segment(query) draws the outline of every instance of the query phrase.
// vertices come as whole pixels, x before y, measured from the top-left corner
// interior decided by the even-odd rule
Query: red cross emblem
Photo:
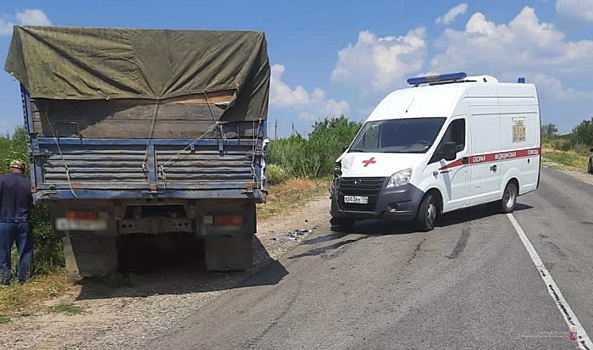
[[[371,158],[367,160],[363,160],[362,162],[364,165],[364,167],[366,167],[370,164],[374,164],[376,163],[375,158],[376,157],[371,157]]]
[[[575,326],[572,326],[570,329],[569,337],[571,342],[577,342],[578,338],[578,336],[577,331]]]

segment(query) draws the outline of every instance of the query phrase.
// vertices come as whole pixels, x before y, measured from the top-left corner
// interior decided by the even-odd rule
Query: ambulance
[[[336,160],[331,191],[331,223],[333,228],[350,229],[356,221],[366,219],[403,220],[416,222],[421,231],[433,230],[436,221],[442,214],[478,205],[489,204],[505,214],[514,211],[518,196],[538,189],[540,173],[540,110],[536,87],[520,77],[517,82],[504,83],[491,76],[471,76],[460,72],[433,76],[415,77],[407,80],[410,87],[392,92],[378,104],[344,153]]]

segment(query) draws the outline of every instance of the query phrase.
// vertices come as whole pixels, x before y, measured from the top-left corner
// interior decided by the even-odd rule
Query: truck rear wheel
[[[424,197],[421,203],[416,217],[416,221],[418,228],[422,231],[430,231],[434,229],[435,224],[438,214],[438,203],[435,197],[432,193],[427,193]]]

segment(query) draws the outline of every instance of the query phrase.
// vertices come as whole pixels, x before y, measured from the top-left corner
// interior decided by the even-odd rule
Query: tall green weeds
[[[284,139],[274,140],[270,143],[269,162],[283,168],[291,177],[302,178],[317,178],[332,175],[335,159],[344,151],[344,147],[348,146],[360,128],[362,123],[350,121],[343,115],[338,117],[328,117],[315,123],[307,138],[297,134]]]

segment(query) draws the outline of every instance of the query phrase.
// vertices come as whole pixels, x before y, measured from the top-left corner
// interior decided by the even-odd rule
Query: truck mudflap
[[[246,234],[233,235],[205,236],[205,262],[207,271],[242,271],[251,268],[253,263],[253,234],[244,233]]]
[[[231,212],[227,209],[223,213],[222,208],[218,210],[214,210],[209,214],[203,215],[200,233],[204,236],[206,269],[209,271],[222,271],[245,270],[251,268],[253,261],[253,240],[257,229],[256,218],[256,208],[255,203],[251,202],[243,205],[237,211]]]
[[[78,276],[87,277],[99,276],[112,274],[117,272],[118,268],[117,249],[116,237],[96,236],[85,237],[80,236],[76,237],[62,237],[66,271],[70,274]]]

